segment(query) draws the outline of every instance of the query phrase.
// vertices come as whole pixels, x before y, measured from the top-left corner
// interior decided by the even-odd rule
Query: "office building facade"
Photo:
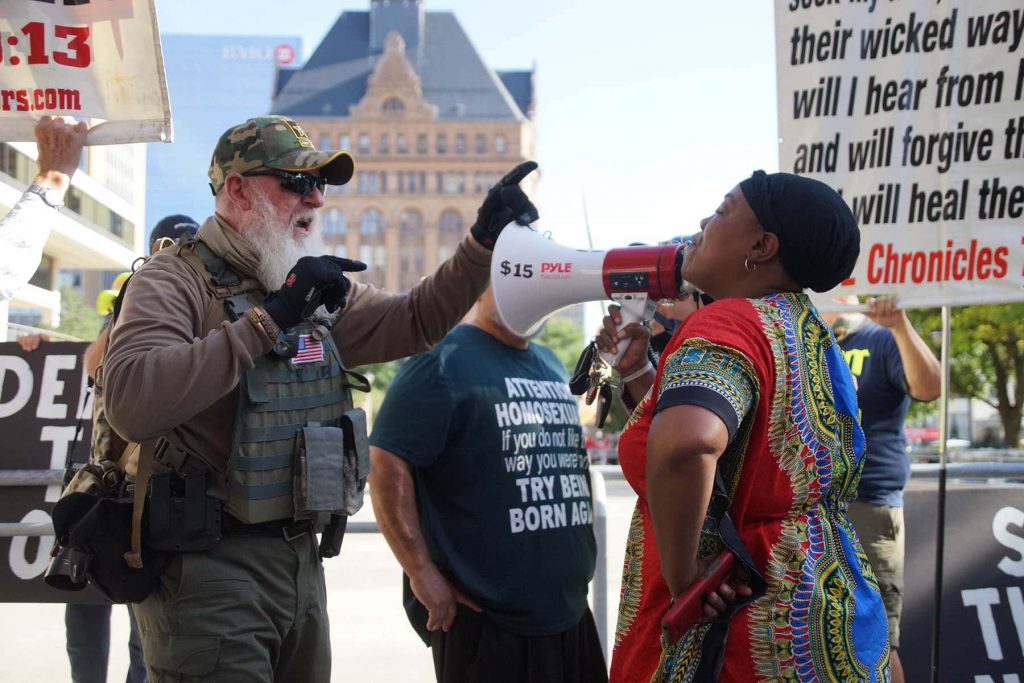
[[[294,117],[320,149],[351,151],[356,161],[356,175],[347,186],[328,189],[322,214],[325,237],[335,253],[364,260],[370,267],[360,278],[394,291],[407,290],[447,258],[475,220],[475,212],[488,188],[517,163],[535,157],[533,71],[496,72],[486,65],[452,12],[427,12],[420,0],[372,0],[368,12],[343,12],[303,67],[280,70],[271,112]],[[531,194],[538,174],[531,175],[522,185]]]

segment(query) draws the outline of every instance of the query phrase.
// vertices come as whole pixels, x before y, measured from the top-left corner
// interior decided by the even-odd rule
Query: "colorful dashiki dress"
[[[759,299],[723,299],[689,316],[662,355],[654,388],[636,408],[620,440],[620,460],[626,477],[639,496],[628,539],[610,681],[679,681],[712,680],[697,670],[713,643],[704,642],[709,626],[695,625],[662,653],[660,620],[671,599],[661,574],[646,498],[645,475],[647,434],[657,406],[678,404],[688,388],[720,405],[697,402],[723,416],[732,410],[731,441],[721,461],[729,496],[729,513],[767,588],[763,595],[737,611],[729,622],[720,681],[888,681],[890,677],[886,617],[874,576],[845,512],[856,493],[864,441],[856,419],[857,407],[852,378],[830,331],[803,294],[778,294]],[[714,517],[707,518],[702,534],[700,555],[718,554],[722,546]]]

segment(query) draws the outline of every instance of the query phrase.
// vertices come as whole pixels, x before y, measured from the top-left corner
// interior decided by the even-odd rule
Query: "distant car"
[[[928,443],[937,442],[939,438],[939,431],[938,427],[905,427],[904,431],[907,442]]]
[[[940,460],[938,456],[939,450],[939,443],[937,439],[933,441],[925,443],[914,443],[908,442],[907,447],[907,452],[912,462],[929,463],[936,463]],[[947,445],[947,454],[954,451],[962,451],[971,448],[971,441],[964,439],[948,439],[946,443]]]

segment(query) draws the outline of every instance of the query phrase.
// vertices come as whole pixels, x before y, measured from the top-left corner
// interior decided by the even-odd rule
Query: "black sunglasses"
[[[291,172],[276,170],[257,170],[241,173],[245,177],[258,176],[272,176],[280,178],[282,188],[302,196],[309,194],[315,188],[320,190],[321,194],[325,193],[327,183],[326,179],[304,172]]]

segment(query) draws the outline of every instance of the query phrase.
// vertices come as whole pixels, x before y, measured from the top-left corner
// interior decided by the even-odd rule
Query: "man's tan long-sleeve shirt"
[[[211,311],[211,295],[192,267],[170,248],[150,259],[130,281],[118,319],[110,334],[110,346],[101,373],[107,414],[114,429],[127,440],[140,442],[168,434],[171,440],[201,455],[214,471],[224,476],[232,439],[241,378],[257,358],[271,350],[271,341],[247,319],[229,322],[220,310]],[[354,282],[331,333],[347,367],[391,360],[423,351],[437,343],[466,313],[487,285],[491,253],[467,236],[447,262],[407,293],[392,294],[370,285]],[[254,249],[221,219],[215,215],[205,222],[197,236],[244,278],[253,277],[259,259]]]

